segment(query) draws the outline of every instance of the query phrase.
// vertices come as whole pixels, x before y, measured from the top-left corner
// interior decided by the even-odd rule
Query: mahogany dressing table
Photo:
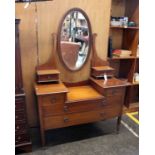
[[[113,77],[113,68],[108,67],[108,62],[101,60],[97,55],[95,47],[95,39],[96,35],[92,35],[91,30],[90,23],[88,17],[84,11],[80,9],[75,8],[68,11],[65,15],[60,25],[58,36],[53,34],[53,52],[51,60],[45,64],[37,67],[37,82],[35,85],[35,91],[37,98],[38,102],[38,106],[40,125],[42,145],[45,146],[45,131],[52,129],[88,123],[110,119],[118,116],[117,128],[118,132],[122,113],[122,109],[124,100],[125,90],[127,83],[124,82]],[[79,53],[77,61],[78,61],[78,67],[76,66],[77,62],[75,62],[75,66],[69,67],[63,58],[61,50],[64,50],[61,47],[61,38],[68,38],[62,35],[72,35],[69,40],[74,42],[74,35],[77,36],[81,30],[83,31],[87,30],[89,41],[90,42],[86,44],[90,46],[86,48],[82,44]],[[76,83],[66,83],[61,81],[59,75],[59,71],[57,68],[55,56],[57,51],[59,52],[59,57],[65,67],[70,71],[76,71],[81,69],[88,60],[89,54],[90,56],[91,46],[93,52],[91,60],[91,73],[90,77],[85,81],[80,82]],[[85,30],[81,25],[81,29],[79,31],[79,25],[77,26],[76,31],[74,31],[75,34],[66,34],[67,29],[66,18],[72,18],[76,17],[76,21],[81,15],[85,21]],[[103,79],[103,74],[107,74],[110,78],[105,82]],[[72,19],[68,20],[72,22]],[[82,51],[83,48],[85,51]]]

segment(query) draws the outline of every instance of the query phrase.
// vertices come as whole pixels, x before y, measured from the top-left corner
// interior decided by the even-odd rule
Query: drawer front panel
[[[26,134],[19,134],[21,135],[16,135],[15,138],[15,142],[16,146],[17,144],[21,144],[24,143],[29,142],[29,136]]]
[[[119,87],[115,88],[111,88],[105,89],[105,95],[106,97],[110,96],[119,95],[123,95],[125,92],[125,87]]]
[[[46,129],[50,129],[63,127],[75,125],[87,123],[103,120],[110,118],[116,117],[116,116],[120,115],[121,110],[119,106],[114,106],[116,107],[107,107],[100,110],[96,110],[87,112],[76,113],[59,116],[55,116],[47,117],[44,118],[44,128]]]
[[[55,81],[59,81],[59,74],[54,74],[50,75],[42,75],[38,76],[38,82],[42,82]]]
[[[124,100],[123,96],[117,95],[118,96],[114,95],[116,96],[110,96],[106,98],[107,105],[113,106],[114,105],[122,106],[123,102],[123,98]]]
[[[25,120],[25,115],[24,111],[19,111],[21,112],[15,112],[15,121],[21,121]]]
[[[54,104],[52,105],[53,104],[49,105],[43,106],[40,108],[42,108],[42,112],[44,117],[49,116],[55,115],[59,115],[64,114],[64,108],[63,104]]]
[[[25,109],[24,108],[24,101],[22,102],[21,100],[20,102],[16,102],[15,105],[15,110],[18,111]]]
[[[43,96],[41,98],[41,106],[49,106],[57,104],[64,104],[65,99],[66,95],[67,94],[63,93],[59,94],[61,93],[57,94]]]
[[[48,106],[44,106],[42,107],[43,113],[44,116],[57,115],[71,113],[75,113],[89,111],[97,109],[99,109],[106,106],[106,104],[105,100],[101,99],[98,100],[84,101],[69,103],[63,105],[61,104],[57,104]]]
[[[106,99],[107,105],[114,106],[119,106],[121,109],[123,102],[124,104],[125,89],[125,87],[118,87],[120,88],[115,88],[107,89],[105,92]]]
[[[78,112],[84,112],[94,110],[101,109],[101,108],[106,106],[106,101],[102,99],[97,99],[99,100],[84,101],[72,103],[66,104],[64,111],[67,112],[73,113]]]
[[[111,72],[111,70],[103,71],[95,71],[95,69],[92,73],[93,76],[96,77],[102,76],[103,78],[104,74],[105,74],[110,76],[114,74],[114,73],[113,69]]]
[[[21,134],[26,132],[27,128],[25,121],[24,123],[16,123],[15,128],[15,134]]]
[[[16,97],[15,100],[15,110],[18,111],[25,109],[24,108],[25,101],[25,97]]]

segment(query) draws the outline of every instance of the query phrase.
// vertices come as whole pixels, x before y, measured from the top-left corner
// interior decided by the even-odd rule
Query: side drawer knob
[[[103,106],[107,105],[107,101],[105,100],[101,102],[101,106]]]
[[[100,115],[101,117],[105,117],[105,112],[101,112]]]
[[[64,112],[67,112],[68,110],[68,106],[64,106]]]
[[[52,105],[53,104],[56,103],[56,98],[53,97],[51,100]]]
[[[20,140],[22,138],[20,136],[16,139]]]
[[[114,90],[112,91],[112,95],[115,95],[117,92],[118,91]]]
[[[17,126],[16,128],[18,131],[19,127],[19,126]]]
[[[65,117],[64,120],[64,122],[68,122],[69,120],[69,118]]]

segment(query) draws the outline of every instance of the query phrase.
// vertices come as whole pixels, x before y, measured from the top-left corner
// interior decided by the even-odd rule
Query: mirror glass
[[[83,66],[87,59],[89,54],[90,48],[90,33],[91,33],[89,25],[90,25],[87,17],[85,13],[80,11],[81,10],[70,10],[65,16],[61,24],[61,29],[59,33],[61,33],[59,37],[59,48],[61,57],[64,64],[69,70],[78,70]]]

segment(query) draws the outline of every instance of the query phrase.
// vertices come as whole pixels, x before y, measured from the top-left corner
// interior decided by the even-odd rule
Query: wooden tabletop
[[[37,84],[35,85],[35,89],[36,95],[42,95],[53,94],[60,93],[64,93],[68,92],[68,90],[66,86],[61,82],[57,84]]]
[[[59,74],[60,72],[58,70],[54,69],[50,69],[42,70],[44,69],[40,70],[37,70],[37,75],[42,75],[55,74]]]
[[[97,92],[94,88],[89,85],[84,85],[86,86],[82,86],[68,87],[68,89],[69,91],[67,95],[67,100],[70,101],[79,101],[84,100],[95,99],[104,98],[102,95]]]
[[[111,67],[109,66],[100,66],[96,67],[92,67],[92,69],[99,71],[106,70],[115,70]]]
[[[129,82],[125,81],[115,78],[108,79],[107,81],[106,81],[102,79],[98,79],[90,78],[91,81],[104,88],[120,87],[128,86],[131,85]]]

